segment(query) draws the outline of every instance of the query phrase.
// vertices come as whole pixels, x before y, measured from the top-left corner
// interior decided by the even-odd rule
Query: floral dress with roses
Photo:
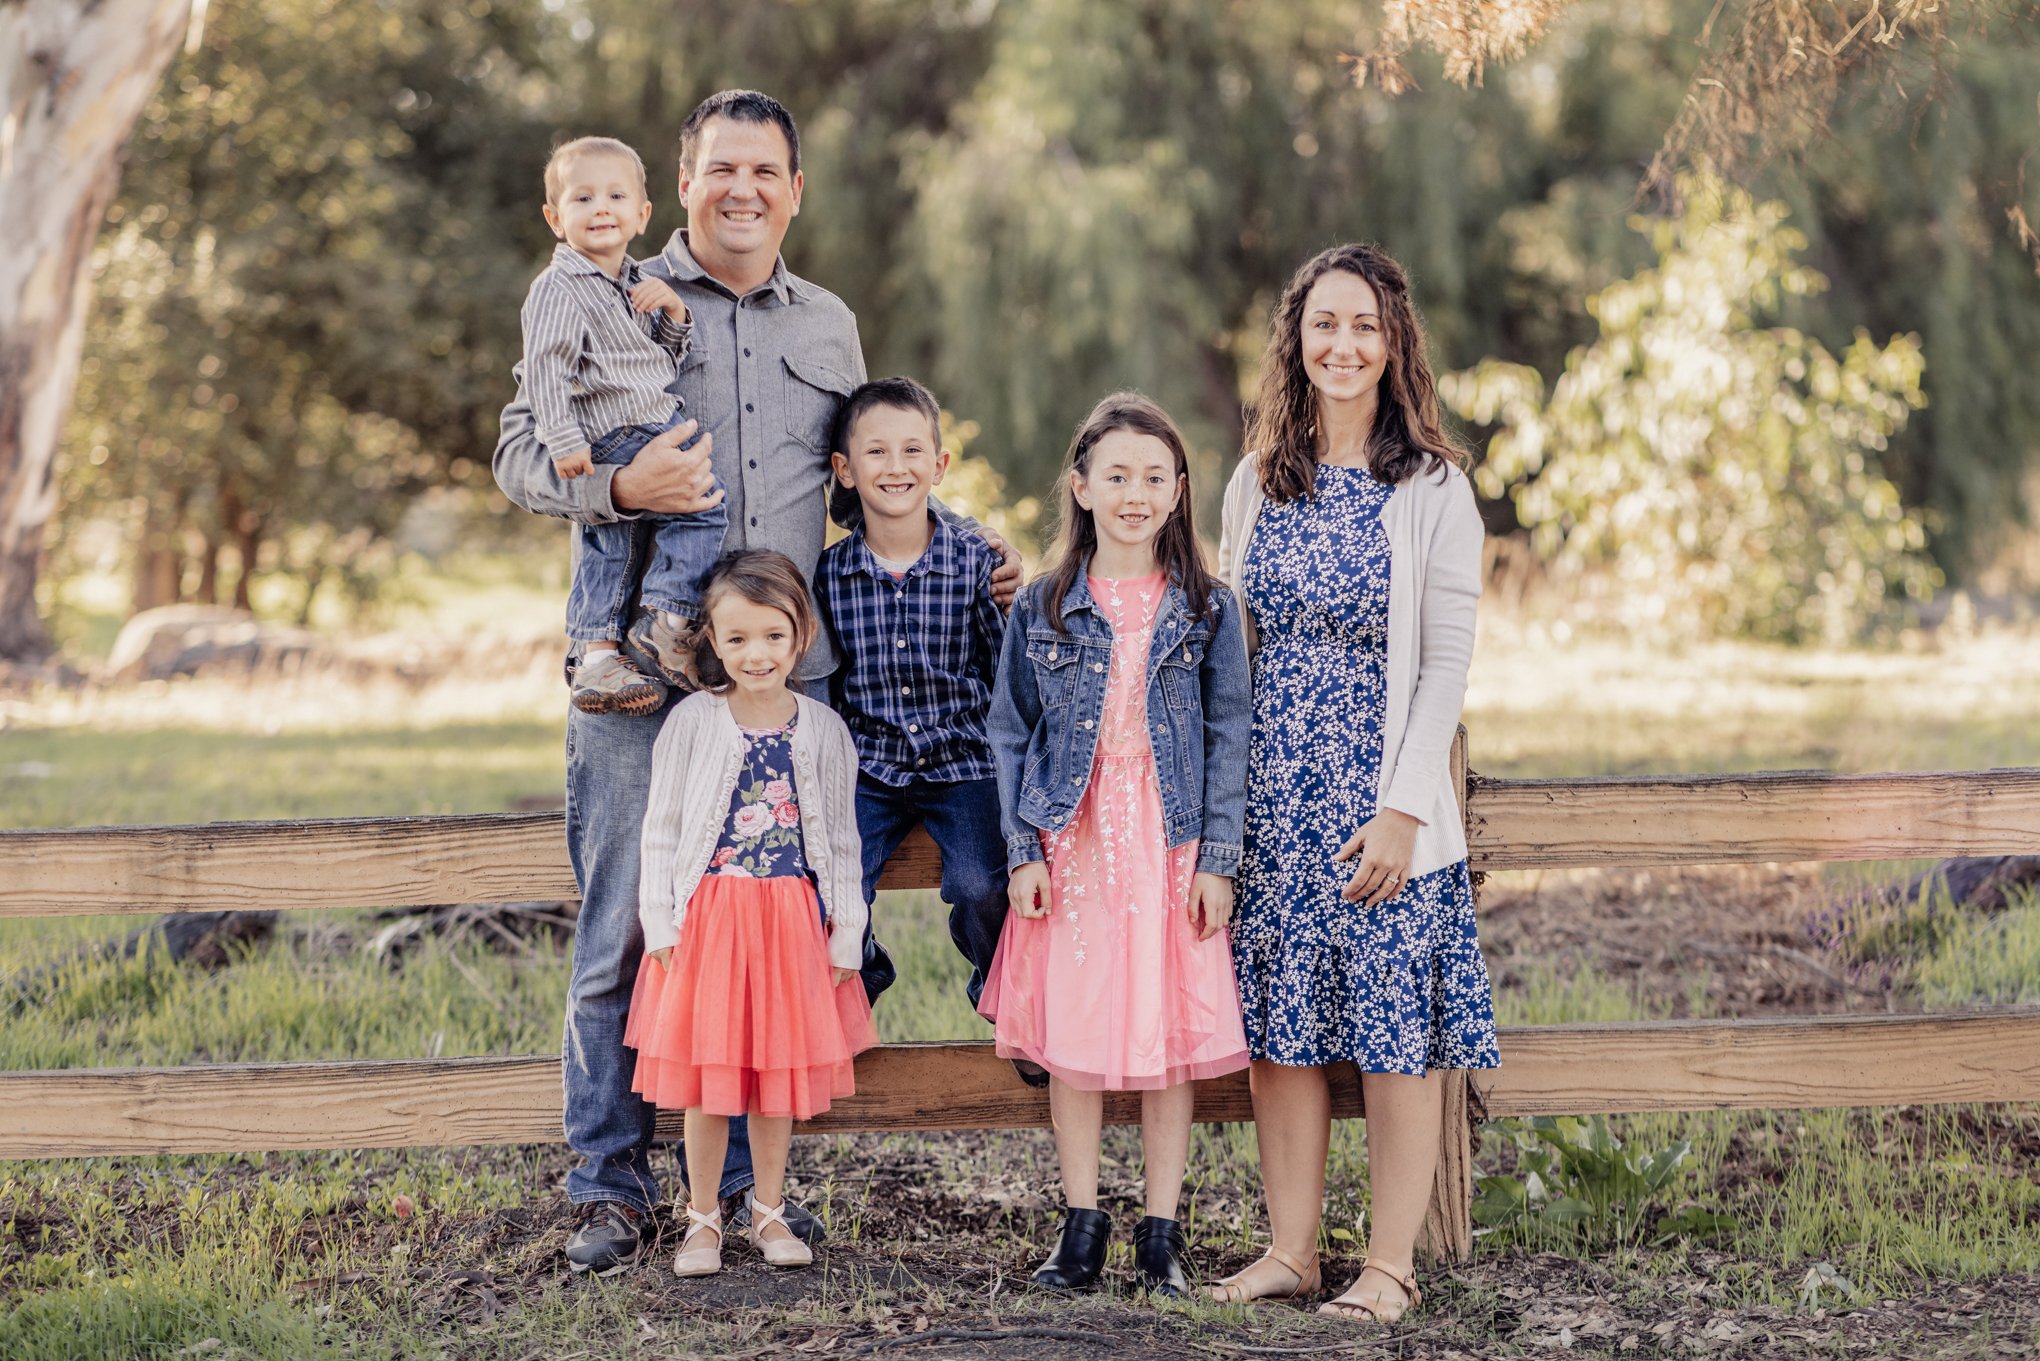
[[[740,728],[746,749],[720,839],[710,861],[710,872],[722,876],[761,879],[780,877],[811,877],[803,851],[801,821],[794,787],[792,742],[793,724],[767,730]]]
[[[1491,1068],[1499,1064],[1489,978],[1479,949],[1468,866],[1464,860],[1413,878],[1393,897],[1371,909],[1339,897],[1354,868],[1331,857],[1375,811],[1385,727],[1390,545],[1382,513],[1393,491],[1364,469],[1319,464],[1314,495],[1261,508],[1242,570],[1242,595],[1258,629],[1242,864],[1232,942],[1247,1035],[1255,1059],[1307,1067],[1351,1060],[1361,1071],[1421,1075],[1430,1069]]]
[[[838,985],[832,978],[821,901],[805,857],[790,724],[774,730],[740,729],[745,751],[720,839],[692,895],[669,962],[647,955],[640,968],[623,1042],[639,1051],[632,1088],[661,1108],[806,1119],[827,1110],[833,1099],[854,1092],[853,1056],[876,1042],[868,1001],[855,974]]]

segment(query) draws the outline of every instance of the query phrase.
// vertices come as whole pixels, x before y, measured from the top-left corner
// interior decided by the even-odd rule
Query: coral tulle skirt
[[[1051,911],[1042,919],[1009,914],[978,1010],[994,1021],[997,1054],[1031,1060],[1070,1086],[1088,1090],[1147,1090],[1238,1071],[1249,1062],[1228,937],[1223,931],[1200,943],[1187,915],[1199,844],[1167,847],[1151,757],[1100,755],[1077,815],[1062,832],[1041,837],[1051,877]]]
[[[792,877],[762,879],[712,875],[703,878],[692,897],[669,968],[647,955],[640,967],[623,1042],[639,1051],[633,1089],[662,1109],[700,1108],[710,1114],[811,1117],[854,1090],[852,1057],[877,1042],[870,1009],[858,977],[834,986],[818,898],[809,879]]]

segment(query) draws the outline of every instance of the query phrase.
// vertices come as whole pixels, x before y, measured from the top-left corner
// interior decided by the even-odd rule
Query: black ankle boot
[[[1135,1280],[1138,1288],[1172,1299],[1185,1297],[1190,1287],[1182,1264],[1188,1246],[1178,1221],[1151,1216],[1140,1219],[1134,1229],[1134,1252]]]
[[[1031,1276],[1032,1284],[1039,1287],[1064,1290],[1088,1289],[1096,1283],[1104,1265],[1111,1227],[1109,1216],[1101,1210],[1067,1208],[1057,1247]]]

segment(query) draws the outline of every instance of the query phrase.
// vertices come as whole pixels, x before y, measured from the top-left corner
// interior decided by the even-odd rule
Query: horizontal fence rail
[[[2040,1101],[2040,1007],[1968,1014],[1669,1022],[1502,1028],[1500,1070],[1471,1075],[1492,1116]],[[433,1146],[558,1142],[561,1138],[559,1060],[547,1057],[185,1066],[171,1069],[76,1069],[0,1074],[0,1158]],[[1047,1127],[1047,1093],[1026,1087],[987,1042],[890,1044],[859,1057],[856,1095],[841,1099],[803,1131],[896,1131]],[[1197,1083],[1198,1121],[1251,1120],[1245,1073]],[[1334,1115],[1361,1115],[1358,1085],[1344,1067],[1334,1074]],[[1108,1096],[1107,1120],[1137,1123],[1139,1093]],[[661,1113],[662,1130],[677,1137],[678,1113]]]
[[[1473,1248],[1469,1083],[1495,1116],[2040,1101],[2040,1007],[1944,1015],[1788,1018],[1502,1028],[1499,1071],[1445,1074],[1443,1147],[1420,1245],[1429,1256],[1462,1260]],[[1807,772],[1635,779],[1495,780],[1467,776],[1464,728],[1452,753],[1475,870],[1898,859],[2040,851],[2040,769],[1918,774],[1839,775]],[[575,899],[560,814],[520,814],[0,832],[0,918],[266,909],[335,909]],[[0,1072],[0,1158],[235,1152],[556,1142],[562,1138],[560,1061],[546,1056]],[[1046,1127],[1047,1101],[981,1042],[884,1045],[858,1058],[857,1090],[804,1129],[891,1131]],[[925,888],[939,882],[939,854],[918,828],[885,866],[880,888]],[[1252,1118],[1245,1074],[1198,1083],[1196,1117],[1206,1122]],[[1343,1067],[1333,1074],[1333,1113],[1362,1115],[1358,1079]],[[1137,1121],[1137,1093],[1108,1096],[1107,1119]],[[678,1114],[661,1113],[662,1130],[677,1135]]]
[[[1672,778],[1472,781],[1465,801],[1470,859],[1474,870],[1895,859],[2032,853],[2040,844],[2040,768],[1974,772],[1860,775],[1789,772]],[[574,899],[577,893],[567,856],[561,815],[554,813],[265,822],[0,832],[0,917],[283,908],[321,909]],[[880,888],[918,887],[936,883],[940,864],[932,843],[918,829],[887,865]]]

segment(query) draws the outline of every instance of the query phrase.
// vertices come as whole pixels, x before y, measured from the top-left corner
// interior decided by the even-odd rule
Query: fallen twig
[[[851,1349],[849,1354],[856,1355],[928,1341],[996,1341],[1024,1338],[1030,1339],[1089,1342],[1105,1346],[1116,1346],[1117,1339],[1095,1332],[1044,1327],[1025,1327],[991,1330],[952,1328],[945,1327],[874,1340]]]
[[[1362,1339],[1349,1339],[1338,1343],[1306,1347],[1288,1347],[1258,1346],[1234,1343],[1199,1341],[1191,1344],[1201,1349],[1237,1354],[1262,1355],[1307,1355],[1358,1351],[1377,1352],[1389,1344],[1387,1340],[1373,1341]]]

